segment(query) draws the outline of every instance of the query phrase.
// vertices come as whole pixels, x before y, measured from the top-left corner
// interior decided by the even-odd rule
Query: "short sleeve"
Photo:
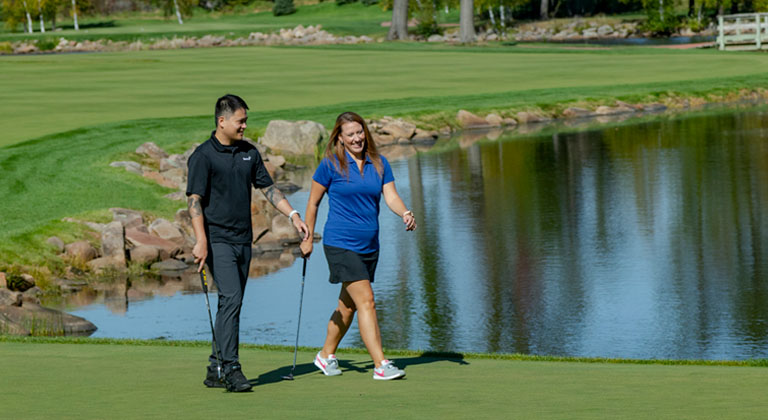
[[[252,168],[252,179],[251,179],[253,187],[259,189],[267,187],[273,184],[274,182],[268,172],[260,155],[258,151],[254,149],[251,154],[255,156],[255,161]]]
[[[205,156],[197,149],[190,157],[188,161],[188,175],[186,196],[189,196],[195,194],[205,198],[208,193],[210,180],[210,169],[209,164]]]
[[[314,174],[312,179],[327,188],[331,185],[335,169],[331,163],[326,157],[320,163],[317,168]]]
[[[395,181],[394,176],[392,170],[386,158],[382,156],[381,155],[382,164],[383,168],[382,185]]]

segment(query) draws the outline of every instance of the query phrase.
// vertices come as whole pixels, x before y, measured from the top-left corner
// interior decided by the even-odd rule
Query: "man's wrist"
[[[292,219],[293,215],[298,214],[299,214],[299,211],[294,209],[294,210],[291,211],[288,216],[289,219]]]

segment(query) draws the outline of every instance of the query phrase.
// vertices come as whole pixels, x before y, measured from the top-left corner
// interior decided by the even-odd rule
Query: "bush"
[[[37,40],[36,44],[37,48],[41,51],[50,51],[54,49],[58,44],[58,43],[55,38],[42,38]]]
[[[276,16],[288,15],[296,12],[296,9],[294,5],[293,0],[276,0],[273,9],[273,15]]]
[[[339,6],[343,6],[344,5],[354,3],[358,1],[356,0],[336,0],[336,4]]]
[[[371,6],[379,3],[379,0],[361,0],[361,3],[366,6]]]
[[[7,42],[0,42],[0,54],[12,54],[13,52],[13,48],[11,44],[12,43],[5,41]]]

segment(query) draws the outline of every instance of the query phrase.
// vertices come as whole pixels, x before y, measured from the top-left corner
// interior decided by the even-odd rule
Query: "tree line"
[[[440,33],[439,13],[459,9],[461,39],[467,42],[474,38],[475,29],[481,27],[504,31],[514,20],[541,20],[560,17],[587,16],[633,12],[644,12],[646,16],[645,27],[648,31],[661,34],[671,33],[683,24],[696,31],[706,26],[718,14],[768,11],[768,0],[335,0],[339,6],[359,1],[370,6],[378,3],[379,7],[392,12],[392,20],[388,39],[406,39],[408,35],[407,21],[414,18],[418,23],[414,31],[423,36]],[[72,18],[74,30],[79,29],[78,15],[99,15],[106,16],[117,12],[162,10],[167,17],[175,16],[179,23],[183,25],[183,19],[192,15],[195,8],[210,10],[221,10],[248,3],[252,0],[0,0],[0,18],[4,21],[6,30],[16,31],[20,28],[27,32],[53,30],[57,29],[57,17]],[[273,13],[277,16],[290,14],[296,11],[293,0],[274,0]],[[678,14],[682,10],[688,10],[685,15]]]

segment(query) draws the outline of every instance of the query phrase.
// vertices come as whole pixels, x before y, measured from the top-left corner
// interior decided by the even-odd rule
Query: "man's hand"
[[[301,236],[302,241],[306,241],[309,237],[309,231],[308,227],[301,218],[297,212],[291,218],[294,226],[297,230]]]
[[[201,272],[203,268],[206,261],[208,250],[207,243],[199,241],[197,241],[192,251],[194,257],[194,261],[198,266],[197,273]]]

